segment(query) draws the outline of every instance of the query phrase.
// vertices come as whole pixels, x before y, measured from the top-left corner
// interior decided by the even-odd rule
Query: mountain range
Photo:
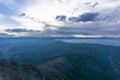
[[[75,43],[67,43],[57,40],[46,39],[36,40],[29,40],[22,39],[22,40],[18,41],[20,40],[13,41],[13,40],[5,42],[3,39],[4,42],[0,43],[2,46],[2,48],[0,48],[1,54],[0,52],[1,57],[0,62],[0,80],[120,80],[120,67],[119,63],[120,59],[120,47],[111,46],[105,45],[95,44]],[[9,42],[9,46],[8,44]]]

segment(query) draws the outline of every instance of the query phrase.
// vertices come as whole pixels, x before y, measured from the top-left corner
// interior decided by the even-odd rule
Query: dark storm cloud
[[[30,30],[26,29],[23,29],[18,28],[14,29],[7,29],[4,31],[9,32],[17,32],[15,33],[24,32],[39,32],[39,30],[35,30],[29,29]]]
[[[95,13],[87,12],[88,13],[83,13],[83,14],[77,17],[72,16],[70,17],[69,17],[68,21],[73,22],[84,22],[93,21],[97,21],[97,16],[98,18],[99,13]],[[62,16],[56,16],[56,20],[59,21],[65,22],[67,18],[65,15],[60,15]]]
[[[27,16],[25,15],[27,14],[24,13],[20,14],[20,16]]]
[[[15,35],[10,35],[6,33],[0,33],[0,37],[13,37]]]
[[[58,28],[58,30],[56,32],[59,34],[73,35],[77,34],[90,35],[119,35],[120,34],[119,30],[120,32],[120,26],[119,28],[120,23],[114,24],[109,24],[103,23],[95,22],[93,23],[87,23],[83,24],[79,23],[75,25],[69,25]]]
[[[98,4],[98,2],[94,3],[96,4],[93,4],[92,8],[95,8]]]
[[[87,12],[89,13],[84,13],[81,15],[77,17],[71,17],[70,16],[69,21],[74,22],[85,22],[92,21],[96,21],[96,19],[99,14],[100,13],[93,13]]]
[[[61,37],[59,36],[64,37],[71,37],[73,35],[84,35],[88,36],[95,35],[101,35],[105,36],[110,35],[113,37],[115,36],[113,35],[120,35],[120,26],[119,28],[120,23],[114,24],[106,24],[105,22],[101,23],[97,22],[93,22],[91,23],[77,23],[73,25],[74,24],[69,24],[65,26],[62,26],[56,29],[52,29],[46,28],[46,30],[44,31],[28,30],[24,29],[7,29],[6,31],[10,33],[15,32],[15,33],[19,33],[22,32],[27,34],[29,33],[28,37],[29,36],[36,37],[44,37],[42,36],[46,37],[49,37],[55,35],[57,37]]]
[[[66,21],[66,16],[64,15],[58,15],[60,16],[56,16],[56,20],[60,21],[64,21],[62,22]]]

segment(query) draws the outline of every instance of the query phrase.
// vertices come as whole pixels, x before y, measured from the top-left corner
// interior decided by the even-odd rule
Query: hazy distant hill
[[[97,55],[101,55],[101,50],[104,55],[108,55],[103,53],[107,53],[109,50],[110,46],[94,45],[85,44],[75,43],[67,43],[56,40],[46,39],[42,39],[44,40],[28,40],[28,42],[23,40],[22,39],[20,43],[18,40],[18,44],[16,40],[16,44],[13,42],[15,45],[12,45],[12,43],[6,47],[3,47],[5,48],[0,51],[3,51],[4,55],[2,56],[6,57],[6,55],[8,59],[14,59],[16,61],[29,63],[34,64],[41,64],[39,63],[44,62],[40,60],[44,60],[44,58],[47,58],[57,56],[68,54],[74,54],[74,53],[78,54],[87,53],[91,53],[91,52],[95,53],[97,52],[96,56]]]

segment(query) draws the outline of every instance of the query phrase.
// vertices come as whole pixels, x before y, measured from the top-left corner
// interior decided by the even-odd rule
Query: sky
[[[116,38],[120,38],[120,4],[120,0],[51,0],[53,1],[49,0],[0,0],[0,37],[70,37],[89,38],[96,38],[105,37]]]

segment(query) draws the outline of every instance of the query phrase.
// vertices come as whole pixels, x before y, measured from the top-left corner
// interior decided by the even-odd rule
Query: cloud
[[[0,13],[0,19],[2,20],[6,18],[6,16]]]
[[[9,28],[11,26],[19,26],[20,24],[21,23],[13,19],[9,16],[7,16],[3,14],[0,13],[0,26],[6,26],[6,28]]]
[[[20,27],[18,28],[25,28],[35,30],[39,30],[44,31],[44,24],[42,22],[38,22],[40,21],[29,16],[18,16],[16,17],[12,17],[12,19],[16,20],[16,21],[21,23]]]
[[[114,35],[119,36],[120,32],[120,27],[119,29],[120,21],[120,4],[119,6],[120,0],[114,0],[116,1],[110,0],[88,0],[90,1],[84,0],[51,0],[53,1],[47,0],[0,0],[0,28],[5,29],[5,32],[10,34],[15,33],[15,35],[20,36],[38,36],[42,37],[51,36],[62,36],[66,37],[75,35],[76,36],[96,36],[94,35],[101,36],[109,36],[113,37],[116,36]]]
[[[119,27],[120,23],[116,23],[112,24],[114,23],[109,24],[105,24],[105,22],[91,22],[89,23],[82,23],[68,24],[65,26],[66,25],[56,28],[58,29],[51,29],[50,27],[45,29],[44,31],[41,31],[29,29],[23,29],[19,28],[11,29],[7,29],[4,31],[10,34],[15,33],[16,33],[16,36],[20,37],[24,36],[29,37],[106,37],[119,38],[120,36],[120,29]]]
[[[10,7],[2,3],[0,3],[0,13],[6,15],[10,16],[13,15],[17,14],[18,10],[13,9],[15,8],[10,8]]]
[[[119,28],[120,23],[116,23],[106,24],[106,22],[94,22],[90,23],[77,23],[71,24],[64,26],[61,27],[56,30],[56,34],[59,34],[64,35],[62,34],[67,35],[89,35],[87,36],[92,35],[90,36],[95,35],[99,35],[106,36],[111,35],[113,37],[116,35],[120,35],[120,26]]]
[[[93,21],[97,21],[97,17],[99,16],[99,13],[85,12],[87,13],[84,13],[80,15],[77,17],[72,17],[74,16],[68,17],[68,21],[67,18],[67,16],[63,15],[56,16],[56,20],[58,21],[67,22],[65,21],[72,22],[84,22]]]
[[[56,20],[64,22],[65,20],[66,22],[66,16],[64,15],[59,15],[61,16],[56,16]]]
[[[0,0],[0,13],[8,16],[14,16],[18,15],[21,11],[23,9],[27,6],[28,6],[27,3],[28,5],[28,0],[26,0],[22,1],[24,0]],[[33,1],[31,0],[29,0],[29,1]],[[21,5],[22,5],[22,6],[21,7]]]
[[[14,37],[14,35],[10,35],[6,33],[0,33],[0,37]]]
[[[12,36],[10,37],[37,37],[42,36],[42,31],[38,30],[27,29],[23,28],[16,28],[12,29],[5,29],[4,32],[10,35],[14,35]],[[38,36],[38,34],[39,34],[39,35]]]
[[[87,22],[88,21],[96,21],[96,17],[97,17],[99,13],[86,13],[82,14],[78,20],[79,21]]]
[[[17,27],[21,26],[21,22],[18,21],[12,18],[12,17],[16,17],[20,14],[24,12],[22,11],[27,7],[34,4],[37,0],[0,0],[0,26],[6,26],[6,28],[12,27],[16,27],[19,26]],[[1,15],[4,15],[4,19],[3,16],[1,19]]]
[[[99,13],[94,13],[86,12],[88,13],[84,13],[78,17],[71,17],[70,16],[69,21],[74,22],[85,22],[92,21],[96,21],[96,19]]]
[[[13,32],[17,33],[24,32],[41,32],[39,30],[35,30],[29,29],[30,30],[26,29],[17,28],[15,29],[7,29],[4,31],[9,32]]]
[[[111,23],[118,22],[120,21],[120,13],[119,15],[120,11],[120,6],[115,8],[110,9],[106,9],[102,11],[101,12],[99,16],[99,20],[102,21],[106,21]]]
[[[20,16],[27,16],[25,15],[27,14],[24,13],[20,14]]]
[[[89,2],[85,2],[85,5],[88,7],[94,9],[92,8],[96,8],[97,4],[98,5],[100,4],[97,2],[93,3]]]

